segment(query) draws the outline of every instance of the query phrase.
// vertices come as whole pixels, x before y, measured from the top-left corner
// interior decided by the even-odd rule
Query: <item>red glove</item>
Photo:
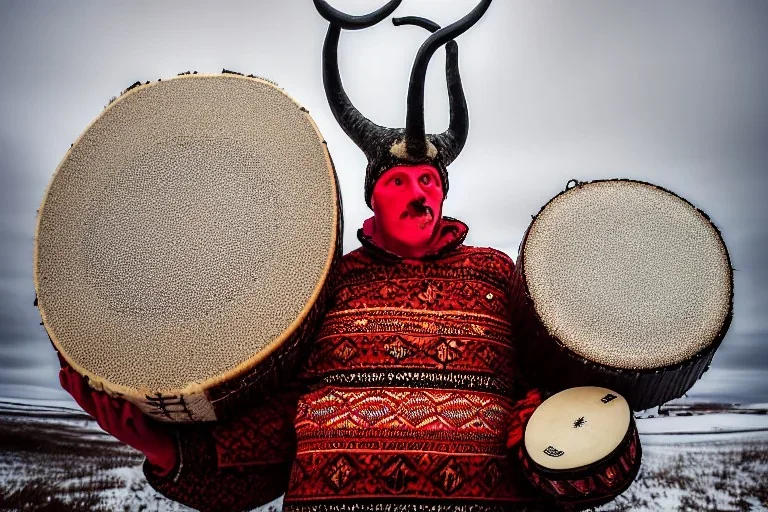
[[[151,465],[157,468],[156,473],[165,476],[175,468],[178,457],[175,440],[170,432],[146,417],[137,406],[125,400],[111,397],[107,393],[93,390],[84,378],[65,363],[60,370],[59,377],[62,388],[67,391],[84,410],[95,419],[102,429],[122,442],[143,453]]]
[[[535,410],[542,402],[539,390],[534,388],[529,391],[526,396],[516,404],[512,415],[511,422],[508,433],[507,447],[511,449],[521,442],[523,438],[525,426],[528,420]]]

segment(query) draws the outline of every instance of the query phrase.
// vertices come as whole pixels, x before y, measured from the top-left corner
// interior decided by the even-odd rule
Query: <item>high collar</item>
[[[434,239],[428,252],[422,257],[417,259],[423,260],[435,259],[451,251],[463,243],[468,233],[468,226],[459,220],[449,217],[443,216],[437,228],[438,234]],[[399,261],[406,259],[415,259],[417,258],[404,258],[378,245],[374,240],[374,235],[376,228],[375,217],[370,217],[363,224],[362,228],[358,229],[357,236],[363,247],[373,253],[388,260]]]

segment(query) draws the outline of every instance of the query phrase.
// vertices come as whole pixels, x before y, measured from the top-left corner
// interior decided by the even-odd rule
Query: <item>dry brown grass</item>
[[[660,465],[644,464],[634,484],[615,501],[601,509],[614,511],[637,510],[671,510],[697,512],[724,511],[735,512],[755,512],[768,509],[768,442],[754,442],[741,445],[729,450],[678,453]],[[670,496],[676,496],[677,508],[669,509],[662,505],[670,502]]]

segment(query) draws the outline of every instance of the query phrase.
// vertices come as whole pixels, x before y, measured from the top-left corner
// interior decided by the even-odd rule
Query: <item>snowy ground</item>
[[[768,414],[710,413],[690,416],[645,418],[637,420],[643,452],[643,462],[638,477],[632,486],[614,502],[604,507],[604,510],[700,511],[768,511]]]
[[[180,511],[189,510],[158,495],[147,484],[141,472],[142,457],[136,452],[121,445],[102,432],[88,416],[71,408],[70,403],[49,401],[25,401],[0,399],[0,510],[85,511]],[[768,405],[726,409],[715,407],[710,410],[688,406],[670,409],[670,416],[639,418],[638,423],[642,438],[643,462],[638,478],[624,494],[600,510],[677,511],[768,511]],[[262,510],[281,508],[279,499]]]

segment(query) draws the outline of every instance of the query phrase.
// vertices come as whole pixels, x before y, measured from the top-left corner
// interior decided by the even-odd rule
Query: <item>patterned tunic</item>
[[[525,385],[516,366],[515,349],[526,317],[522,284],[511,259],[497,250],[462,246],[467,230],[461,222],[446,219],[440,251],[420,260],[403,260],[379,248],[360,231],[363,247],[344,256],[333,283],[331,304],[300,374],[301,386],[286,391],[232,421],[214,426],[194,425],[179,429],[181,465],[171,476],[158,477],[148,465],[144,470],[151,485],[167,496],[202,510],[244,510],[270,501],[285,492],[284,510],[297,512],[396,511],[416,512],[465,511],[480,512],[551,509],[551,504],[528,485],[521,466],[507,444],[520,441],[524,419],[539,402],[538,393]]]
[[[510,258],[497,250],[456,245],[442,255],[424,260],[402,261],[365,246],[343,257],[333,299],[302,376],[314,386],[299,401],[296,421],[297,453],[284,503],[286,510],[359,510],[364,503],[376,510],[415,510],[414,505],[444,506],[453,511],[457,505],[475,505],[472,510],[493,509],[495,505],[539,501],[509,456],[506,444],[517,401],[526,394],[515,366],[516,335],[523,309],[521,287]]]

